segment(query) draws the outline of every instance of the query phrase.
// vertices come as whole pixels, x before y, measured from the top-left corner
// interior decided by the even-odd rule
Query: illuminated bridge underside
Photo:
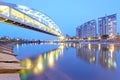
[[[41,32],[55,36],[57,36],[57,35],[43,30],[35,28],[25,24],[20,23],[16,21],[11,20],[6,18],[0,17],[0,22],[4,22],[10,24],[14,24],[12,25],[19,26],[25,28],[30,29]]]
[[[49,17],[42,13],[37,11],[24,6],[12,4],[0,2],[0,22],[8,23],[14,25],[29,29],[37,31],[48,34],[55,36],[57,36],[61,37],[62,35],[62,34],[59,28],[55,23],[54,21],[49,18]]]

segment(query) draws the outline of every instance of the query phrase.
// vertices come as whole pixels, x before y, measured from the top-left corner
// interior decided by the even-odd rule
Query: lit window
[[[19,12],[14,9],[11,9],[11,17],[19,20],[24,21],[24,14]]]
[[[2,14],[8,16],[9,16],[9,8],[10,7],[6,6],[1,5],[0,8],[0,14]]]

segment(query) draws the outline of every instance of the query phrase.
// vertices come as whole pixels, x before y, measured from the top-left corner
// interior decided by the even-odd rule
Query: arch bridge
[[[61,37],[63,36],[59,28],[53,20],[49,17],[41,12],[38,11],[21,5],[12,4],[10,3],[0,2],[0,22],[8,23],[13,25],[29,29],[41,32],[47,34],[55,36]]]

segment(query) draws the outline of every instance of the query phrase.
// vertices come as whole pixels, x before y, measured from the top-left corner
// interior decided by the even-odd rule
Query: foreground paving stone
[[[18,73],[9,73],[7,74],[0,74],[0,80],[21,80]]]
[[[17,55],[12,52],[12,49],[14,45],[14,42],[13,44],[9,43],[11,44],[3,43],[5,44],[0,43],[0,80],[21,80],[18,72],[22,69],[24,68],[22,66],[21,68],[20,61],[16,59],[16,57]]]
[[[17,63],[0,63],[0,73],[12,73],[17,72],[23,68],[24,67],[19,66],[21,65]]]
[[[18,61],[14,55],[10,55],[5,53],[0,52],[0,62],[4,61],[2,62],[9,61],[14,61],[19,62],[19,59]]]

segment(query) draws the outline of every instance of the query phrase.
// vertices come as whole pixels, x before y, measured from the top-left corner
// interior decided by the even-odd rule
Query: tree
[[[109,38],[109,35],[104,35],[100,38],[105,39]]]

